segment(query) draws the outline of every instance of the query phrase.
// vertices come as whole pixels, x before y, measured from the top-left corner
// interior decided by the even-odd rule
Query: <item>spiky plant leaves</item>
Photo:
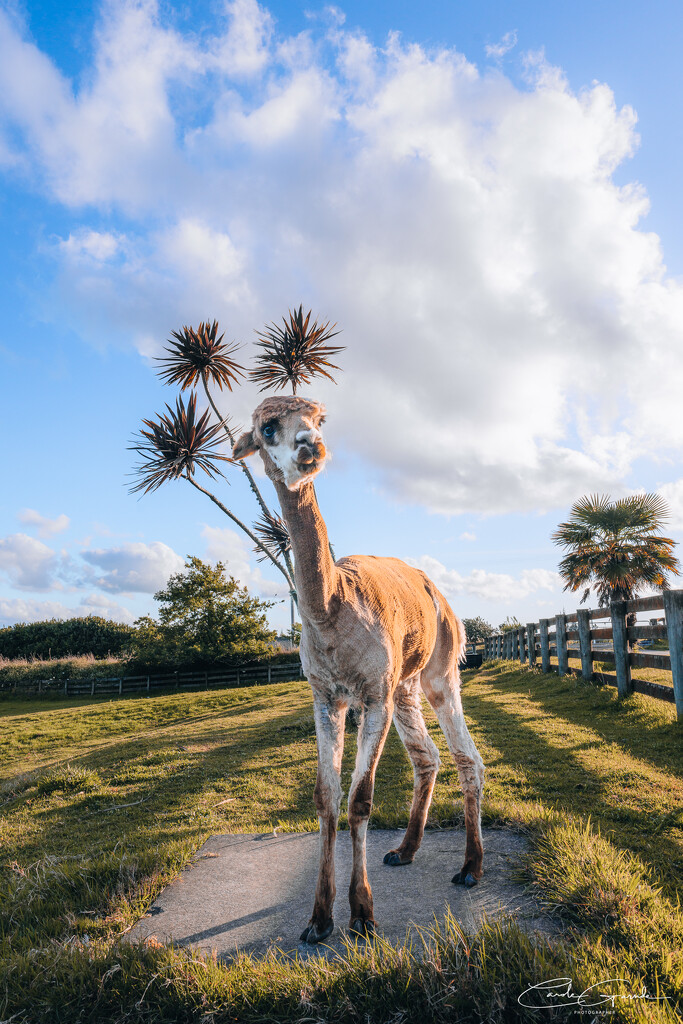
[[[211,425],[209,409],[197,418],[196,395],[191,394],[186,408],[181,397],[177,398],[175,410],[166,405],[167,413],[159,415],[157,420],[142,420],[147,429],[140,430],[140,442],[130,447],[141,455],[143,461],[135,469],[134,474],[139,478],[137,483],[131,488],[131,492],[141,491],[148,493],[157,489],[168,480],[175,480],[182,476],[192,477],[198,467],[212,479],[223,474],[217,464],[218,460],[228,462],[232,459],[216,450],[222,443],[221,424]]]
[[[256,345],[262,350],[256,357],[256,367],[249,372],[250,379],[262,385],[261,391],[273,388],[277,390],[291,385],[294,395],[300,383],[308,384],[313,376],[323,376],[335,382],[329,370],[340,368],[329,360],[336,353],[343,350],[345,346],[332,346],[326,343],[340,332],[333,329],[337,324],[311,322],[311,310],[304,317],[302,304],[299,309],[289,313],[289,318],[283,318],[283,328],[273,323],[264,328]]]
[[[595,588],[600,605],[606,605],[613,600],[631,600],[645,585],[665,590],[668,586],[667,573],[679,574],[681,566],[672,552],[676,541],[660,535],[662,520],[668,516],[667,504],[658,494],[643,494],[626,497],[613,502],[608,495],[591,495],[583,497],[572,506],[569,521],[560,524],[552,536],[552,541],[568,550],[558,568],[565,581],[564,589],[574,591],[584,587],[582,604]]]
[[[254,525],[254,529],[265,547],[275,555],[286,555],[291,549],[291,542],[286,523],[277,513],[267,512]],[[267,556],[262,553],[257,560],[265,561]],[[256,548],[257,553],[261,550]]]
[[[170,341],[165,351],[170,355],[157,359],[165,368],[159,371],[159,375],[166,384],[180,384],[181,391],[194,386],[202,379],[212,381],[221,389],[225,386],[231,391],[239,376],[245,376],[245,368],[234,360],[233,355],[239,348],[238,344],[228,345],[223,343],[224,333],[217,337],[218,325],[217,320],[201,322],[197,329],[184,325],[179,332],[175,331],[171,332],[176,341]]]

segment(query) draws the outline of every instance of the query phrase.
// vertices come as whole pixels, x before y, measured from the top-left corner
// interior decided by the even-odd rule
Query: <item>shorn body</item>
[[[485,767],[466,726],[461,703],[458,666],[465,642],[463,626],[433,582],[419,570],[391,557],[353,556],[332,560],[327,531],[316,500],[313,481],[328,459],[321,431],[325,410],[319,402],[294,396],[266,399],[253,413],[252,429],[237,440],[232,457],[239,459],[258,452],[275,486],[292,542],[299,610],[302,624],[301,660],[313,692],[318,760],[314,797],[320,825],[320,866],[312,914],[301,939],[316,944],[332,933],[335,892],[334,850],[342,793],[340,780],[346,712],[350,705],[360,711],[357,757],[347,804],[353,856],[349,893],[351,930],[364,935],[374,930],[373,898],[366,868],[365,839],[371,809],[376,768],[393,718],[414,769],[414,791],[408,826],[399,847],[386,853],[384,863],[393,867],[411,863],[420,845],[439,765],[439,754],[426,729],[421,707],[422,692],[434,709],[457,767],[464,796],[466,843],[464,862],[452,881],[470,887],[482,876],[483,852],[479,819]]]

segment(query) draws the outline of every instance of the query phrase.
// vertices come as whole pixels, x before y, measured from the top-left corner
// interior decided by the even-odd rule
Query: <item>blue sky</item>
[[[175,397],[155,376],[153,361],[174,328],[215,316],[248,362],[253,331],[300,302],[343,328],[340,382],[308,389],[328,404],[327,436],[334,458],[317,489],[336,551],[398,555],[428,570],[460,615],[531,620],[577,604],[560,585],[550,532],[582,493],[660,490],[672,506],[671,535],[683,539],[683,346],[683,216],[677,170],[683,157],[679,123],[681,6],[673,3],[351,3],[335,6],[247,0],[186,5],[114,2],[0,4],[0,295],[0,381],[5,438],[0,509],[0,623],[92,612],[128,620],[154,609],[152,594],[189,554],[227,559],[229,569],[259,595],[282,598],[279,582],[206,499],[181,482],[139,500],[125,489],[135,456],[127,448],[140,423]],[[241,474],[232,472],[220,495],[245,519],[254,514]],[[243,423],[260,397],[248,384],[223,403]],[[270,614],[278,627],[288,621],[284,602]]]

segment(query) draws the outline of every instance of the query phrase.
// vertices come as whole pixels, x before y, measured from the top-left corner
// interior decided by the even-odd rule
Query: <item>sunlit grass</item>
[[[111,1021],[346,1020],[525,1020],[516,996],[535,980],[566,975],[579,987],[616,975],[653,992],[657,984],[675,1001],[683,990],[683,929],[677,899],[683,868],[683,762],[680,730],[672,706],[637,694],[619,703],[616,692],[498,662],[465,676],[463,699],[470,728],[487,766],[484,822],[525,831],[531,843],[525,878],[566,923],[566,939],[536,943],[513,924],[491,926],[475,936],[463,936],[454,921],[432,940],[428,954],[386,948],[353,951],[339,964],[304,964],[243,958],[228,966],[169,949],[131,949],[117,940],[211,833],[315,830],[312,796],[316,757],[310,689],[300,682],[216,692],[118,700],[4,701],[0,706],[0,840],[3,852],[0,880],[0,1019],[107,1022]],[[393,729],[378,770],[372,826],[405,826],[412,793],[412,771]],[[430,826],[462,823],[457,775],[430,709],[429,731],[439,746],[443,764],[430,813]],[[648,1013],[624,1001],[611,1020],[674,1020],[666,1003],[648,1003]],[[346,739],[342,781],[348,786],[354,755],[355,735]]]

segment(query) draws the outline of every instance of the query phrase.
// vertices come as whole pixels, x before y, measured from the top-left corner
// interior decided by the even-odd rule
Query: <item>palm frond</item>
[[[158,373],[166,384],[179,384],[182,390],[196,385],[201,379],[203,375],[222,389],[224,385],[231,391],[233,382],[237,382],[238,376],[245,376],[245,368],[234,360],[233,355],[241,347],[236,344],[228,345],[223,342],[224,334],[217,336],[218,324],[216,320],[201,322],[197,329],[184,325],[179,332],[171,332],[176,341],[171,341],[165,350],[169,355],[157,359],[164,368]]]
[[[254,523],[254,530],[264,545],[273,555],[286,555],[292,548],[287,526],[283,519],[276,513],[269,512]],[[258,561],[265,561],[267,556],[262,553]],[[256,548],[257,554],[260,549]]]
[[[191,394],[186,408],[180,395],[177,400],[175,409],[167,405],[167,413],[159,414],[157,420],[143,420],[143,425],[149,429],[140,429],[138,442],[130,447],[142,457],[142,462],[133,470],[138,482],[130,488],[132,493],[139,491],[146,493],[156,490],[166,481],[177,479],[182,476],[192,476],[199,467],[212,478],[222,474],[217,461],[231,461],[230,457],[222,454],[216,450],[222,443],[221,424],[210,424],[210,410],[206,411],[197,418],[196,407],[196,396]]]
[[[565,581],[565,590],[575,591],[588,585],[596,590],[600,604],[604,605],[615,599],[626,600],[635,597],[644,586],[654,586],[665,590],[668,586],[667,574],[680,574],[680,565],[673,553],[675,540],[658,534],[663,519],[669,515],[666,503],[658,494],[639,494],[612,501],[608,495],[592,495],[582,498],[572,506],[569,520],[559,525],[552,535],[552,540],[567,551],[558,568]],[[591,590],[586,589],[582,601],[586,600]]]
[[[256,357],[256,367],[249,371],[250,379],[262,385],[261,392],[270,388],[279,389],[291,385],[294,395],[300,383],[308,384],[313,376],[323,376],[335,382],[329,370],[341,368],[329,360],[336,353],[343,350],[344,346],[332,346],[326,343],[340,332],[333,329],[337,324],[311,322],[311,310],[304,317],[302,304],[299,309],[289,313],[289,318],[283,318],[283,327],[272,323],[266,326],[258,336],[257,347],[262,350]]]

